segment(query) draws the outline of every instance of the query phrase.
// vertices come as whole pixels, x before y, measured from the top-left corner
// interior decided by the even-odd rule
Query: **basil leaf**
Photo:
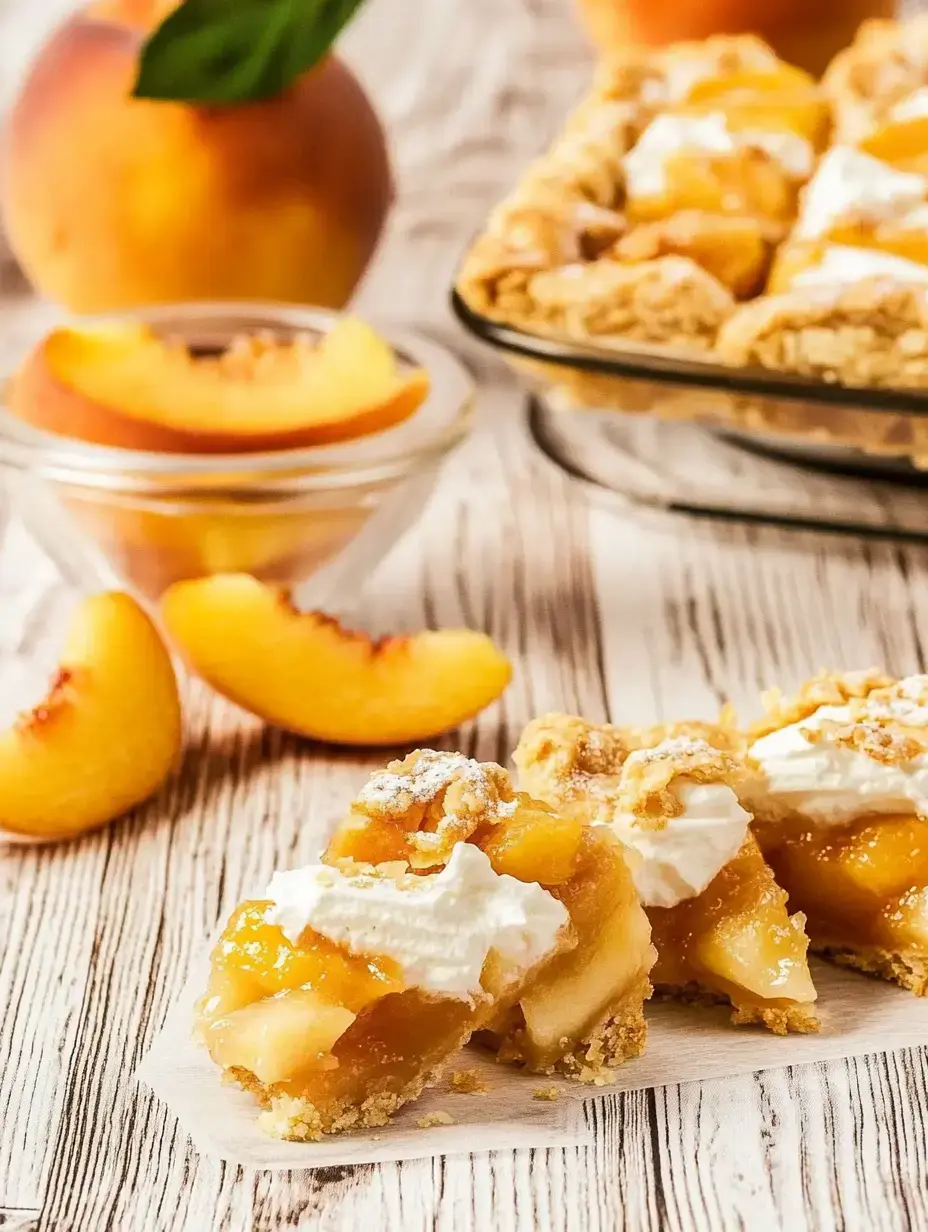
[[[142,50],[133,97],[219,104],[232,104],[269,99],[283,92],[295,79],[321,59],[364,0],[184,0],[148,38]]]

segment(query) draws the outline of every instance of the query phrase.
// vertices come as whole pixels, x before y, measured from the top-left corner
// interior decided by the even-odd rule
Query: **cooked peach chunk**
[[[890,122],[880,127],[861,141],[860,148],[865,152],[895,167],[907,170],[923,172],[928,171],[928,116],[919,116]]]
[[[252,1073],[261,1083],[276,1083],[296,1078],[308,1070],[325,1068],[333,1046],[357,1017],[343,1006],[328,1004],[310,989],[285,989],[270,998],[253,1002],[211,1022],[202,1032],[213,1060],[224,1068],[242,1067]]]
[[[422,369],[400,372],[392,347],[365,323],[349,317],[318,342],[303,336],[284,341],[260,335],[243,336],[221,353],[194,353],[182,342],[156,334],[148,325],[136,323],[60,328],[50,333],[27,358],[11,385],[9,408],[23,419],[50,431],[108,446],[187,453],[233,453],[297,447],[343,441],[393,426],[412,415],[428,393],[428,377]]]
[[[112,820],[155,793],[176,762],[181,742],[181,715],[177,684],[171,660],[152,622],[133,599],[123,593],[107,593],[85,599],[74,616],[59,669],[47,697],[0,736],[0,836],[10,841],[47,841],[73,836]]]
[[[485,634],[468,630],[429,631],[375,641],[318,612],[301,613],[292,606],[286,592],[273,589],[246,575],[223,575],[174,585],[162,599],[162,612],[167,629],[194,669],[221,694],[272,723],[311,738],[349,745],[385,745],[416,741],[454,727],[483,709],[502,694],[511,677],[510,664]]]
[[[527,802],[510,819],[501,821],[492,827],[489,838],[481,844],[497,873],[511,875],[520,880],[550,886],[562,884],[573,875],[580,851],[584,825],[580,819],[559,815],[539,803]]]

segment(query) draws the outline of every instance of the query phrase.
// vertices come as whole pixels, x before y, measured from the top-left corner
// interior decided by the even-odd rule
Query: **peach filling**
[[[196,1026],[213,1059],[269,1109],[262,1123],[272,1134],[292,1138],[313,1138],[357,1125],[382,1125],[396,1108],[417,1094],[438,1065],[463,1044],[492,1011],[497,978],[492,954],[487,960],[481,982],[486,992],[466,1000],[405,986],[399,966],[386,957],[353,955],[307,927],[294,946],[276,924],[267,921],[268,902],[250,901],[237,908],[214,951],[208,988],[197,1009]]]
[[[732,155],[717,155],[697,150],[683,150],[668,157],[663,165],[664,189],[659,195],[629,197],[627,211],[632,221],[648,221],[669,216],[681,210],[700,210],[708,213],[746,215],[761,218],[775,224],[785,224],[795,217],[798,197],[798,183],[783,170],[775,159],[762,150],[747,148]]]
[[[548,888],[566,905],[578,943],[574,950],[554,957],[524,991],[518,1005],[503,1018],[496,1021],[487,1036],[503,1060],[521,1061],[533,1072],[561,1071],[592,1080],[602,1071],[642,1052],[645,1041],[642,1002],[650,995],[649,971],[654,959],[650,929],[619,844],[605,828],[582,828],[574,847],[571,875]],[[510,853],[513,875],[520,876],[517,857]],[[564,832],[556,824],[548,833],[554,832],[563,844]],[[566,863],[566,843],[559,858]],[[490,846],[486,853],[495,861]],[[540,842],[542,830],[532,844]]]
[[[776,1032],[815,1030],[817,1023],[810,1009],[816,995],[808,970],[803,915],[786,913],[787,896],[777,884],[750,832],[745,840],[709,882],[683,883],[706,887],[668,906],[646,907],[658,959],[650,975],[654,985],[667,993],[731,1001],[735,1023],[759,1022]],[[735,806],[734,788],[741,783],[743,738],[730,726],[686,722],[642,728],[595,725],[573,716],[553,714],[534,721],[524,732],[514,758],[527,786],[573,817],[594,818],[599,824],[590,833],[608,832],[633,846],[645,839],[640,853],[645,869],[649,860],[659,867],[660,847],[646,837],[675,823],[687,811],[677,788],[724,787]],[[656,882],[642,881],[646,901]],[[686,826],[679,831],[679,841],[685,841]],[[666,874],[655,873],[659,885]]]
[[[733,1002],[736,1022],[762,1021],[775,1030],[786,1029],[784,1014],[797,1003],[810,1002],[816,997],[807,966],[808,943],[802,914],[787,916],[787,896],[768,867],[754,838],[749,838],[736,857],[723,867],[704,892],[671,908],[650,908],[648,912],[659,957],[651,976],[656,986],[723,994]],[[791,1029],[802,1029],[797,1020],[790,1023]]]
[[[809,931],[814,948],[884,951],[920,967],[928,950],[928,822],[910,816],[868,816],[845,826],[823,829],[788,823],[761,827],[758,835],[781,884],[807,915]]]
[[[501,1059],[519,1061],[538,1073],[556,1069],[587,1079],[641,1051],[644,1043],[643,1001],[650,993],[648,973],[654,957],[647,918],[641,907],[619,843],[608,830],[592,828],[524,794],[514,793],[502,768],[461,759],[449,780],[426,801],[417,798],[416,782],[444,755],[421,751],[388,769],[396,801],[408,780],[407,796],[393,810],[372,808],[370,791],[362,791],[349,816],[334,834],[324,858],[331,863],[340,860],[406,859],[419,864],[442,865],[456,842],[467,841],[482,848],[496,872],[542,885],[567,907],[577,946],[550,959],[529,981],[515,1006],[497,1015],[482,1038],[497,1049]]]

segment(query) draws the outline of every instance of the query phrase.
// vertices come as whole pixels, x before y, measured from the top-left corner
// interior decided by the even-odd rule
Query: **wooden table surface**
[[[253,1174],[197,1157],[173,1118],[130,1077],[208,935],[244,892],[272,871],[313,856],[319,830],[364,778],[373,759],[329,752],[261,727],[194,685],[187,690],[188,750],[180,776],[153,804],[102,833],[60,849],[15,849],[0,855],[0,1228],[72,1232],[167,1230],[254,1232],[280,1228],[444,1230],[615,1229],[887,1230],[928,1227],[928,1067],[923,1049],[608,1097],[589,1103],[595,1147],[518,1151],[289,1174]],[[516,680],[501,704],[449,740],[471,754],[505,761],[526,719],[553,707],[621,721],[713,712],[726,697],[748,712],[766,683],[793,684],[820,666],[882,664],[901,673],[925,667],[921,634],[928,616],[926,548],[740,526],[708,527],[680,519],[648,524],[586,501],[583,493],[532,457],[522,426],[523,396],[494,362],[482,356],[483,420],[473,440],[450,464],[428,516],[377,572],[355,615],[373,630],[464,623],[488,630],[516,660]],[[365,292],[366,309],[417,322],[459,342],[445,310],[446,289],[457,252],[522,162],[540,147],[584,82],[589,60],[562,0],[374,0],[346,44],[389,122],[402,192],[389,239]],[[56,640],[74,598],[16,525],[0,558],[0,705],[9,712],[54,660]],[[23,57],[54,13],[16,0],[0,1],[0,81],[8,97]],[[9,320],[21,302],[10,289],[1,308]]]

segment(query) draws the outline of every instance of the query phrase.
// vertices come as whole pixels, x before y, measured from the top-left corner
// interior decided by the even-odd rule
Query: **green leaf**
[[[300,75],[319,61],[364,0],[184,0],[152,34],[143,47],[133,95],[140,98],[221,104],[232,104],[268,99],[280,94]]]

